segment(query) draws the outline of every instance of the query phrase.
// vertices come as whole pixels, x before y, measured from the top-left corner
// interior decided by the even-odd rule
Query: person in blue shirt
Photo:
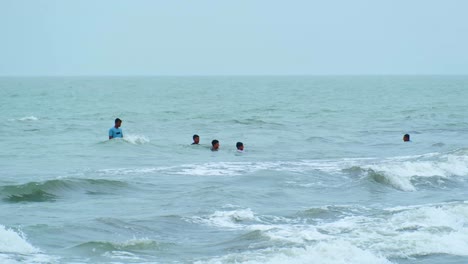
[[[123,137],[123,133],[121,128],[120,128],[122,121],[121,119],[117,118],[116,117],[114,127],[110,128],[109,131],[109,139],[117,138],[121,138]]]

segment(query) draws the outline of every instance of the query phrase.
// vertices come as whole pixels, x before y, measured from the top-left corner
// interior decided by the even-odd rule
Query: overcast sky
[[[202,75],[327,74],[468,74],[468,0],[329,0],[325,1],[305,0],[278,1],[274,0],[199,0],[184,1],[176,0],[130,0],[126,1],[110,0],[0,0],[0,75]]]

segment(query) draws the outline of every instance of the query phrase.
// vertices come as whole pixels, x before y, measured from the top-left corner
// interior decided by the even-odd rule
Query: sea
[[[0,79],[0,264],[29,263],[193,263],[198,264],[239,263],[411,264],[468,263],[468,76],[258,76],[4,77]],[[108,139],[108,132],[117,117],[122,119],[123,139]],[[209,150],[213,139],[220,141],[220,151]],[[200,145],[191,145],[193,134],[200,135]],[[236,142],[244,142],[244,153],[236,152]],[[411,142],[403,142],[403,134],[411,135]]]

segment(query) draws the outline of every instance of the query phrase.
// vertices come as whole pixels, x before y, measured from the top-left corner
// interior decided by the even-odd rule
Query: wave
[[[107,258],[113,259],[117,259],[123,261],[132,261],[130,262],[138,261],[142,261],[146,262],[142,257],[141,252],[151,252],[153,255],[155,251],[160,251],[166,249],[174,245],[171,243],[162,243],[146,238],[137,239],[135,238],[130,240],[122,242],[94,241],[86,242],[70,248],[73,252],[75,254],[80,251],[82,251],[87,255],[92,254],[99,258],[103,256]]]
[[[5,196],[2,200],[13,203],[22,202],[52,202],[57,200],[63,194],[69,193],[71,191],[85,190],[87,194],[104,194],[112,191],[116,188],[124,188],[128,186],[128,184],[120,181],[99,179],[82,179],[78,180],[70,179],[57,179],[41,182],[30,182],[25,184],[0,186],[0,193]]]
[[[174,166],[140,168],[128,168],[106,169],[97,171],[97,173],[105,175],[127,175],[156,173],[163,173],[173,175],[213,176],[232,176],[243,175],[249,173],[254,173],[260,171],[280,171],[300,173],[315,171],[319,171],[332,173],[339,173],[342,169],[337,162],[313,160],[315,161],[300,161],[248,162],[212,162],[197,164],[186,164]]]
[[[212,162],[196,164],[185,164],[173,166],[140,168],[126,168],[106,169],[97,171],[98,174],[107,175],[130,175],[159,173],[171,175],[210,176],[236,176],[266,171],[284,172],[307,175],[333,175],[312,183],[296,182],[289,180],[287,184],[294,187],[309,188],[316,186],[331,187],[344,184],[338,179],[347,179],[351,181],[358,179],[368,180],[404,191],[416,191],[418,186],[427,186],[439,188],[468,177],[468,150],[462,149],[448,153],[430,153],[422,155],[406,156],[383,158],[346,158],[335,160],[315,160],[281,161],[235,162]]]
[[[328,172],[337,172],[341,170],[337,165],[326,161],[320,161],[286,161],[264,162],[213,162],[201,164],[190,164],[167,168],[166,171],[171,174],[203,176],[233,176],[262,171],[283,171],[300,173],[314,170]]]
[[[383,257],[366,250],[360,248],[348,242],[338,240],[333,242],[321,243],[312,246],[289,248],[283,248],[265,249],[254,252],[249,252],[240,254],[232,253],[225,256],[208,260],[204,260],[193,262],[196,264],[226,263],[234,263],[255,264],[260,263],[277,264],[290,263],[307,264],[311,263],[334,264],[391,264],[392,262]]]
[[[201,218],[205,221],[194,222],[219,228],[235,228],[252,235],[240,236],[236,239],[248,239],[249,247],[243,251],[211,259],[200,260],[195,263],[229,263],[235,260],[235,263],[313,263],[318,259],[323,263],[392,263],[391,259],[403,259],[442,254],[454,256],[468,256],[468,220],[468,201],[456,201],[454,202],[413,206],[388,208],[380,210],[356,206],[338,207],[331,206],[308,209],[299,213],[293,218],[278,219],[270,216],[258,216],[249,210],[247,215],[239,221],[232,219],[230,215],[241,213],[246,210],[234,210],[230,212],[217,213]],[[316,219],[317,215],[308,213],[319,211],[334,214],[339,210],[343,210],[342,214],[337,217]],[[265,245],[265,237],[269,242]],[[221,221],[217,220],[222,214]]]
[[[344,169],[343,171],[352,174],[365,174],[369,179],[382,184],[388,185],[403,191],[415,191],[417,185],[424,183],[429,183],[436,186],[453,180],[453,177],[464,177],[468,176],[468,157],[464,150],[445,154],[434,153],[423,155],[407,157],[396,157],[387,159],[369,164],[362,164]]]
[[[98,251],[102,252],[113,251],[134,251],[155,250],[159,250],[164,244],[158,242],[147,238],[141,239],[133,239],[123,242],[112,242],[92,241],[81,244],[73,247],[79,249],[92,249],[93,252]]]

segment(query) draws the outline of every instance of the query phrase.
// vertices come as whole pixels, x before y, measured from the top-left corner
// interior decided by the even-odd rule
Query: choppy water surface
[[[292,76],[288,77],[160,77],[0,78],[0,117],[2,121],[0,157],[0,263],[373,263],[468,263],[468,107],[468,76],[403,76],[321,77]],[[107,132],[116,117],[123,119],[124,140],[107,140]],[[210,152],[211,139],[219,139],[221,146],[220,152]],[[201,146],[191,146],[191,136],[196,133],[201,136]],[[246,153],[236,153],[236,141],[244,142]],[[401,136],[411,133],[412,142],[404,143]]]

